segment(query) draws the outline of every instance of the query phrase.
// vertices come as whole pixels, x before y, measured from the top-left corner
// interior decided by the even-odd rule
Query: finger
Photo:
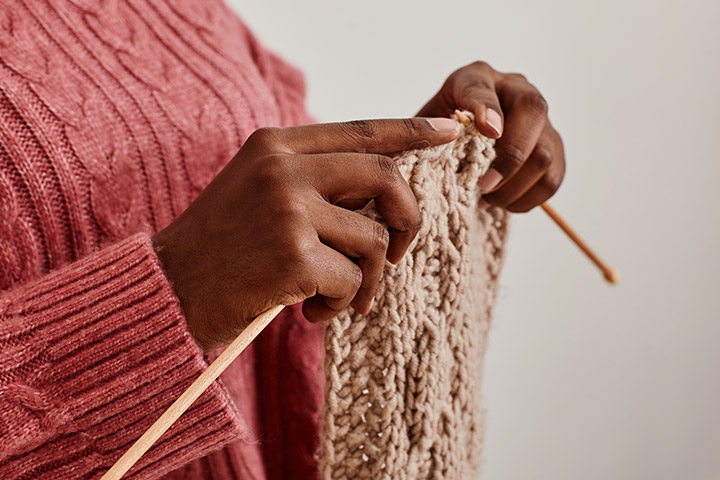
[[[319,124],[284,128],[281,133],[284,142],[294,153],[368,152],[373,153],[382,153],[397,152],[447,143],[457,138],[461,131],[461,125],[455,120],[448,118],[410,118],[402,119],[363,120],[340,123]]]
[[[355,296],[362,282],[362,272],[360,267],[340,252],[326,245],[321,244],[315,257],[313,278],[317,286],[317,294],[304,300],[302,310],[306,319],[313,322],[325,321],[330,319],[347,307]]]
[[[453,99],[458,108],[468,110],[474,113],[479,132],[490,138],[498,138],[502,135],[504,120],[500,101],[496,93],[495,77],[496,73],[491,67],[483,62],[476,62],[456,72],[450,79],[447,86],[450,90]]]
[[[362,271],[362,281],[359,289],[351,304],[356,311],[366,315],[369,311],[375,294],[376,288],[384,270],[386,253],[389,242],[389,232],[384,226],[360,214],[323,202],[319,202],[318,211],[322,212],[315,216],[315,227],[319,237],[322,242],[350,258],[356,260]]]
[[[532,85],[526,83],[521,87],[512,88],[512,98],[503,98],[502,91],[500,96],[506,108],[505,127],[505,134],[496,142],[495,149],[497,155],[492,167],[500,178],[500,182],[507,181],[519,171],[534,149],[547,123],[547,105],[544,99]],[[483,191],[491,191],[498,188],[499,183],[494,186],[482,183]]]
[[[420,229],[421,217],[416,198],[407,182],[392,159],[381,155],[340,153],[331,155],[305,155],[295,157],[307,163],[307,168],[319,193],[335,204],[345,201],[359,199],[374,199],[377,209],[390,228],[390,241],[387,252],[387,259],[393,263],[399,262]]]
[[[493,205],[502,207],[506,207],[516,201],[535,185],[551,166],[553,162],[562,160],[558,157],[562,152],[556,152],[552,136],[554,132],[551,126],[547,122],[545,131],[538,141],[532,153],[528,159],[523,165],[520,170],[499,188],[490,193],[483,195],[484,200]]]
[[[518,199],[509,205],[507,209],[512,212],[519,213],[526,212],[545,202],[556,193],[562,182],[565,171],[565,161],[555,161],[542,177],[526,192]]]

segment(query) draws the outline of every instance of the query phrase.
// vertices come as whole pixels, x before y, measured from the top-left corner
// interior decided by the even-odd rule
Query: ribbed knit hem
[[[176,297],[153,248],[149,234],[135,235],[48,275],[39,281],[13,292],[10,305],[0,297],[0,321],[17,326],[9,334],[14,339],[0,338],[0,366],[17,365],[2,388],[16,388],[20,399],[12,405],[13,415],[28,416],[17,425],[28,434],[20,443],[23,448],[10,457],[0,460],[0,471],[24,472],[20,478],[75,478],[96,476],[105,471],[162,413],[207,366],[203,354],[190,333]],[[141,460],[131,472],[131,476],[144,477],[161,475],[243,436],[245,425],[224,387],[216,381]]]

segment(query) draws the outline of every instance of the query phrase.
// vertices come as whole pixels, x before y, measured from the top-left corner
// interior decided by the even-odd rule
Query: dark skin
[[[565,160],[562,139],[549,121],[547,102],[537,89],[522,75],[514,73],[505,74],[497,71],[484,62],[475,62],[452,73],[441,89],[419,112],[418,116],[448,116],[456,109],[472,111],[475,115],[477,125],[480,132],[490,138],[498,139],[495,148],[497,155],[490,170],[481,181],[481,191],[486,192],[483,197],[488,204],[505,208],[512,212],[526,212],[546,201],[558,190],[565,173]]]
[[[421,219],[415,197],[390,155],[410,149],[441,144],[455,140],[462,130],[460,123],[446,118],[415,118],[410,119],[376,120],[284,128],[259,128],[193,203],[170,226],[155,235],[153,239],[194,336],[206,352],[230,343],[256,316],[276,304],[291,305],[302,301],[304,317],[313,322],[328,320],[350,305],[361,314],[368,313],[386,261],[399,262],[419,230]],[[498,139],[493,167],[504,178],[495,186],[490,172],[480,182],[487,203],[517,212],[528,211],[546,200],[557,190],[564,174],[564,158],[561,139],[548,122],[546,101],[521,75],[498,73],[484,63],[475,63],[454,72],[436,96],[418,113],[424,117],[446,117],[457,108],[474,111],[481,134]],[[390,229],[357,213],[356,209],[373,199]]]

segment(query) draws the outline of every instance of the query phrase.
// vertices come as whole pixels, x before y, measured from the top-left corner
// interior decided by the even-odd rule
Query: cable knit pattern
[[[387,264],[371,313],[364,316],[346,311],[328,322],[325,338],[326,352],[325,368],[327,377],[321,443],[323,479],[371,478],[376,479],[470,479],[478,476],[483,430],[479,384],[486,339],[504,252],[508,212],[500,208],[480,209],[478,181],[494,159],[493,141],[473,134],[474,122],[454,143],[405,153],[395,160],[416,196],[423,219],[422,228],[398,265]],[[371,203],[363,213],[380,220]]]
[[[9,0],[0,2],[0,441],[0,479],[98,478],[215,357],[205,358],[190,334],[178,302],[153,249],[149,236],[181,213],[258,126],[285,126],[312,121],[303,108],[304,84],[299,72],[265,49],[222,2],[209,0]],[[317,424],[322,398],[322,329],[303,320],[298,307],[288,308],[134,468],[131,478],[311,478],[317,470],[312,454],[318,444]],[[294,404],[281,412],[277,405]]]

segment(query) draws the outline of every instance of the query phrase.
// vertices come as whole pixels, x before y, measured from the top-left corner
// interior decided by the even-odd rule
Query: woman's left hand
[[[565,171],[564,149],[560,136],[549,122],[547,102],[537,89],[522,75],[514,73],[500,73],[484,62],[476,62],[459,69],[450,75],[441,89],[419,112],[418,116],[448,116],[456,109],[474,112],[479,132],[488,137],[498,139],[495,146],[497,156],[491,167],[481,180],[480,185],[484,200],[489,204],[506,208],[513,212],[526,212],[546,201],[557,191],[563,179]]]

